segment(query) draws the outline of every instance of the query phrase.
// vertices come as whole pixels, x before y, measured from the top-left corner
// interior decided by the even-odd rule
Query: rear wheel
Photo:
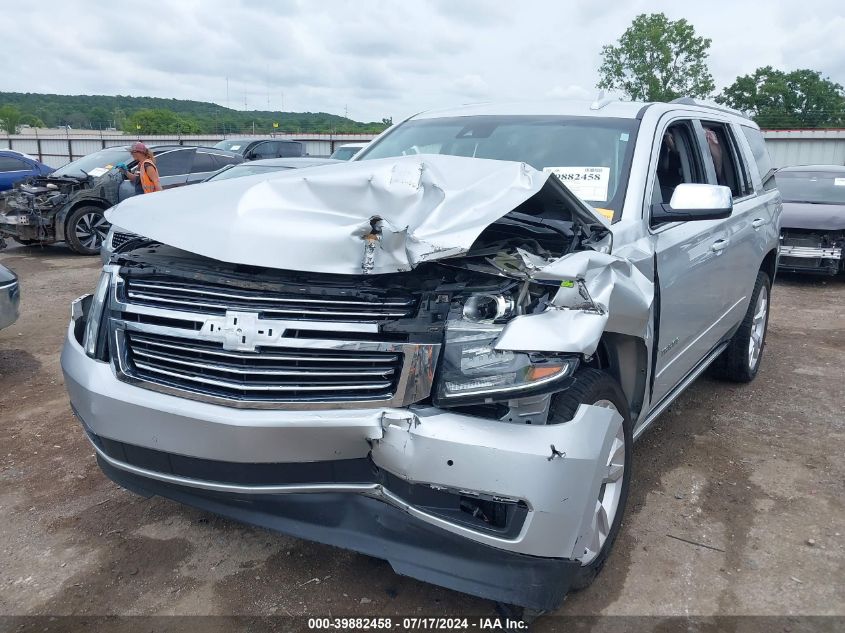
[[[736,382],[750,382],[755,378],[759,368],[765,343],[769,313],[771,281],[765,272],[759,271],[757,277],[747,312],[740,326],[725,350],[713,364],[712,372],[716,377]]]
[[[591,368],[576,371],[573,383],[567,390],[553,397],[549,423],[564,423],[572,419],[580,405],[585,404],[611,409],[621,416],[617,428],[612,431],[614,438],[606,452],[600,459],[605,469],[603,481],[597,496],[590,529],[584,541],[584,551],[575,557],[581,561],[581,568],[572,586],[573,590],[583,589],[591,584],[605,563],[621,526],[628,495],[631,473],[632,449],[632,424],[627,401],[617,381],[607,373]]]
[[[66,239],[67,243],[74,252],[85,255],[99,255],[100,247],[108,235],[110,224],[105,218],[102,210],[96,207],[80,207],[73,212],[67,220]]]

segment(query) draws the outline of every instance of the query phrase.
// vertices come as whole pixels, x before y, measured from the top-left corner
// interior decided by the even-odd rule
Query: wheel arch
[[[635,424],[642,410],[646,392],[649,362],[648,349],[643,339],[634,336],[610,332],[605,332],[602,336],[591,364],[596,367],[610,374],[620,385],[628,403],[631,419]]]
[[[762,262],[760,268],[760,270],[767,273],[771,282],[774,282],[777,269],[778,259],[778,248],[776,247],[767,253]]]
[[[67,205],[57,214],[55,223],[56,237],[56,241],[65,241],[67,232],[67,221],[69,217],[73,212],[81,207],[89,206],[98,208],[104,211],[111,208],[112,204],[107,201],[100,198],[95,198],[83,198],[75,201]]]

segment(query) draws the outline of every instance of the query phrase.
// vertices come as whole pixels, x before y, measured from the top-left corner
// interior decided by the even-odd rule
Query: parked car
[[[0,192],[5,191],[12,188],[14,184],[29,177],[46,175],[52,172],[52,168],[32,157],[26,154],[12,150],[0,150]]]
[[[782,221],[779,267],[783,271],[831,275],[845,271],[845,260],[842,255],[845,250],[845,166],[829,165],[809,165],[783,168],[777,171],[776,180],[783,197],[784,205]]]
[[[331,155],[331,159],[344,160],[349,160],[357,154],[362,149],[368,145],[368,143],[348,143],[339,146]]]
[[[79,301],[61,359],[67,390],[103,471],[122,486],[145,495],[160,495],[242,521],[387,559],[397,573],[536,612],[555,609],[569,589],[587,586],[602,568],[620,528],[631,480],[633,443],[708,366],[728,381],[751,382],[761,366],[777,254],[781,197],[764,179],[765,145],[757,125],[734,111],[685,101],[672,103],[601,102],[470,106],[414,116],[377,139],[353,161],[312,170],[230,180],[126,201],[113,211],[114,223],[145,238],[111,257],[92,296]]]
[[[131,169],[136,166],[126,146],[104,149],[69,163],[48,175],[28,179],[0,195],[0,238],[10,237],[25,245],[44,244],[65,241],[74,252],[86,255],[97,255],[110,227],[103,213],[120,200],[135,194],[134,187],[115,166],[122,163]],[[227,165],[242,162],[243,158],[238,154],[210,148],[175,146],[152,146],[163,189],[171,188],[202,181],[212,173]]]
[[[300,169],[338,163],[342,161],[323,158],[301,157],[294,157],[290,158],[278,158],[250,161],[235,165],[229,166],[209,176],[204,182],[218,181],[252,175],[265,174],[293,169]]]
[[[207,182],[225,180],[247,176],[317,166],[341,162],[336,160],[305,157],[296,157],[294,158],[281,158],[252,161],[229,165],[208,177],[202,182]],[[101,258],[104,264],[108,262],[115,249],[128,248],[132,247],[131,241],[140,237],[118,227],[111,226],[107,237],[101,245]]]
[[[216,144],[215,148],[236,152],[243,156],[245,160],[254,160],[276,158],[297,157],[306,155],[304,142],[275,139],[235,138],[224,140]]]
[[[0,264],[0,330],[11,325],[17,321],[19,314],[20,291],[17,277],[11,270]]]

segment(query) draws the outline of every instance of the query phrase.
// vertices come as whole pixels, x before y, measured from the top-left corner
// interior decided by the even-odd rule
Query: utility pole
[[[229,88],[229,79],[227,75],[226,78],[226,105],[227,109],[230,109]]]

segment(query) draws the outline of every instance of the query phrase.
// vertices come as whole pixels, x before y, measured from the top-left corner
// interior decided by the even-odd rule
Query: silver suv
[[[159,495],[246,522],[387,559],[397,573],[537,612],[555,609],[569,590],[590,584],[606,560],[622,521],[632,470],[632,443],[708,365],[728,380],[748,382],[758,373],[765,340],[771,284],[776,270],[781,199],[768,172],[765,144],[756,125],[738,113],[685,100],[665,105],[613,102],[474,106],[417,115],[386,131],[350,163],[231,180],[129,199],[112,210],[111,222],[138,237],[115,249],[94,293],[77,301],[62,358],[69,396],[105,474],[123,486],[144,495]]]

